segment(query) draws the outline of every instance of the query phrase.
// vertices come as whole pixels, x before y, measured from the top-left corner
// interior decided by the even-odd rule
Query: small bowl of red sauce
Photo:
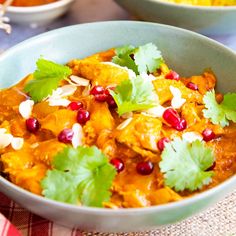
[[[11,22],[19,24],[30,25],[44,25],[51,22],[66,13],[72,4],[74,0],[13,0],[12,4],[7,8],[7,12],[6,14],[10,19]],[[5,0],[0,0],[0,4],[4,4]]]

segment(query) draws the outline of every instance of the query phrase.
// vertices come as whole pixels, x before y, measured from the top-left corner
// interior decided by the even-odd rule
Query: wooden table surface
[[[32,28],[29,26],[13,25],[13,31],[11,35],[6,35],[4,32],[0,31],[0,52],[1,52],[26,39],[38,34],[54,29],[65,26],[76,24],[91,22],[99,21],[116,20],[130,20],[135,19],[131,15],[120,7],[112,0],[76,0],[73,6],[67,14],[59,19],[48,25],[42,26],[36,28]],[[236,51],[236,35],[229,35],[225,36],[210,36],[213,38],[233,49]]]

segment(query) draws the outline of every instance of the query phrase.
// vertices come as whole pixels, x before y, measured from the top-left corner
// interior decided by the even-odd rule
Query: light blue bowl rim
[[[236,5],[234,6],[197,6],[188,4],[180,3],[182,4],[178,3],[167,2],[160,0],[140,0],[138,1],[157,3],[162,4],[162,5],[180,9],[193,10],[206,11],[217,12],[221,12],[236,11]],[[119,3],[119,0],[115,0],[118,1]]]

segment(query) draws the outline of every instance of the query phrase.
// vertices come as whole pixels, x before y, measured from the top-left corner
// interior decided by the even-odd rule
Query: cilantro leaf
[[[91,147],[81,147],[81,146],[75,149],[71,147],[66,148],[55,156],[52,164],[54,169],[48,171],[45,178],[42,180],[41,185],[43,189],[43,195],[51,199],[73,204],[80,202],[84,205],[89,206],[102,207],[103,202],[109,201],[111,193],[109,190],[116,173],[115,169],[108,161],[105,155],[97,148],[95,146]]]
[[[44,190],[43,191],[43,196],[44,194],[47,198],[55,200],[68,203],[75,204],[79,202],[78,196],[77,183],[74,179],[73,175],[68,174],[67,172],[63,172],[55,169],[56,170],[48,171],[46,177],[42,180],[41,185]]]
[[[164,175],[165,185],[175,189],[177,191],[189,190],[192,191],[203,188],[201,187],[210,183],[214,172],[212,171],[207,171],[207,169],[213,165],[214,159],[213,151],[210,148],[206,147],[204,143],[198,140],[190,143],[179,138],[175,138],[172,142],[166,144],[165,148],[161,156],[162,160],[159,164],[161,171]]]
[[[154,96],[152,96],[154,93],[154,88],[152,82],[144,79],[140,76],[137,76],[136,78],[125,80],[120,83],[116,88],[115,91],[110,90],[110,93],[113,97],[118,107],[118,114],[121,115],[127,112],[144,110],[152,107],[155,106]]]
[[[213,124],[218,124],[224,127],[228,125],[229,125],[229,121],[231,121],[236,122],[236,93],[228,93],[224,95],[224,99],[222,103],[220,104],[216,101],[215,96],[215,91],[213,90],[206,93],[203,99],[206,109],[203,110],[204,117],[210,119]]]
[[[138,68],[139,73],[145,72],[149,72],[152,73],[156,71],[156,69],[160,68],[160,66],[163,62],[163,59],[161,53],[154,44],[150,43],[145,45],[144,45],[135,50],[134,57],[135,62]]]
[[[46,60],[42,58],[39,58],[37,62],[37,69],[33,74],[33,79],[29,81],[26,85],[24,89],[31,97],[35,102],[38,102],[42,100],[47,97],[47,96],[52,94],[53,90],[57,88],[59,84],[59,82],[69,76],[72,72],[70,68],[69,67],[54,63],[54,62]]]
[[[161,53],[154,44],[150,43],[147,44],[136,48],[135,48],[131,45],[118,48],[114,51],[116,52],[116,56],[114,56],[112,61],[117,64],[121,66],[125,66],[132,70],[137,74],[140,74],[144,72],[147,73],[151,73],[156,71],[164,61],[162,57]]]
[[[113,57],[112,62],[121,66],[126,67],[132,70],[137,74],[138,74],[138,70],[137,66],[131,56],[132,55],[135,48],[133,46],[129,45],[121,47],[115,49],[116,56]]]

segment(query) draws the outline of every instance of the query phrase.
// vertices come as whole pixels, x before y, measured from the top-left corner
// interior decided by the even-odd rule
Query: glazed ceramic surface
[[[236,6],[228,7],[213,7],[193,6],[181,4],[168,3],[160,0],[114,0],[119,4],[126,9],[139,18],[144,20],[167,24],[176,26],[188,29],[202,33],[208,35],[212,35],[231,34],[236,33]]]
[[[124,22],[104,22],[72,26],[49,32],[33,38],[18,45],[9,50],[0,56],[0,88],[8,87],[17,82],[26,75],[35,70],[35,62],[41,55],[48,59],[61,63],[65,63],[73,58],[82,58],[97,52],[126,44],[141,45],[150,42],[155,43],[163,53],[164,58],[169,66],[177,71],[183,76],[187,76],[200,73],[206,68],[212,68],[218,79],[218,89],[223,92],[231,91],[235,91],[236,87],[236,54],[223,46],[203,36],[184,30],[173,27],[150,23],[122,21]],[[34,213],[51,220],[69,227],[79,227],[80,229],[113,232],[136,231],[160,227],[167,224],[171,224],[197,213],[215,203],[236,187],[236,176],[235,176],[215,188],[182,201],[159,206],[140,209],[119,209],[117,210],[83,207],[76,206],[57,202],[35,195],[16,186],[0,176],[0,188],[2,192],[18,203]]]
[[[12,6],[8,7],[7,11],[7,15],[10,19],[10,21],[19,24],[35,26],[38,25],[43,25],[47,24],[52,21],[64,14],[70,7],[74,0],[59,0],[59,1],[52,3],[38,6],[28,7],[16,7]]]

